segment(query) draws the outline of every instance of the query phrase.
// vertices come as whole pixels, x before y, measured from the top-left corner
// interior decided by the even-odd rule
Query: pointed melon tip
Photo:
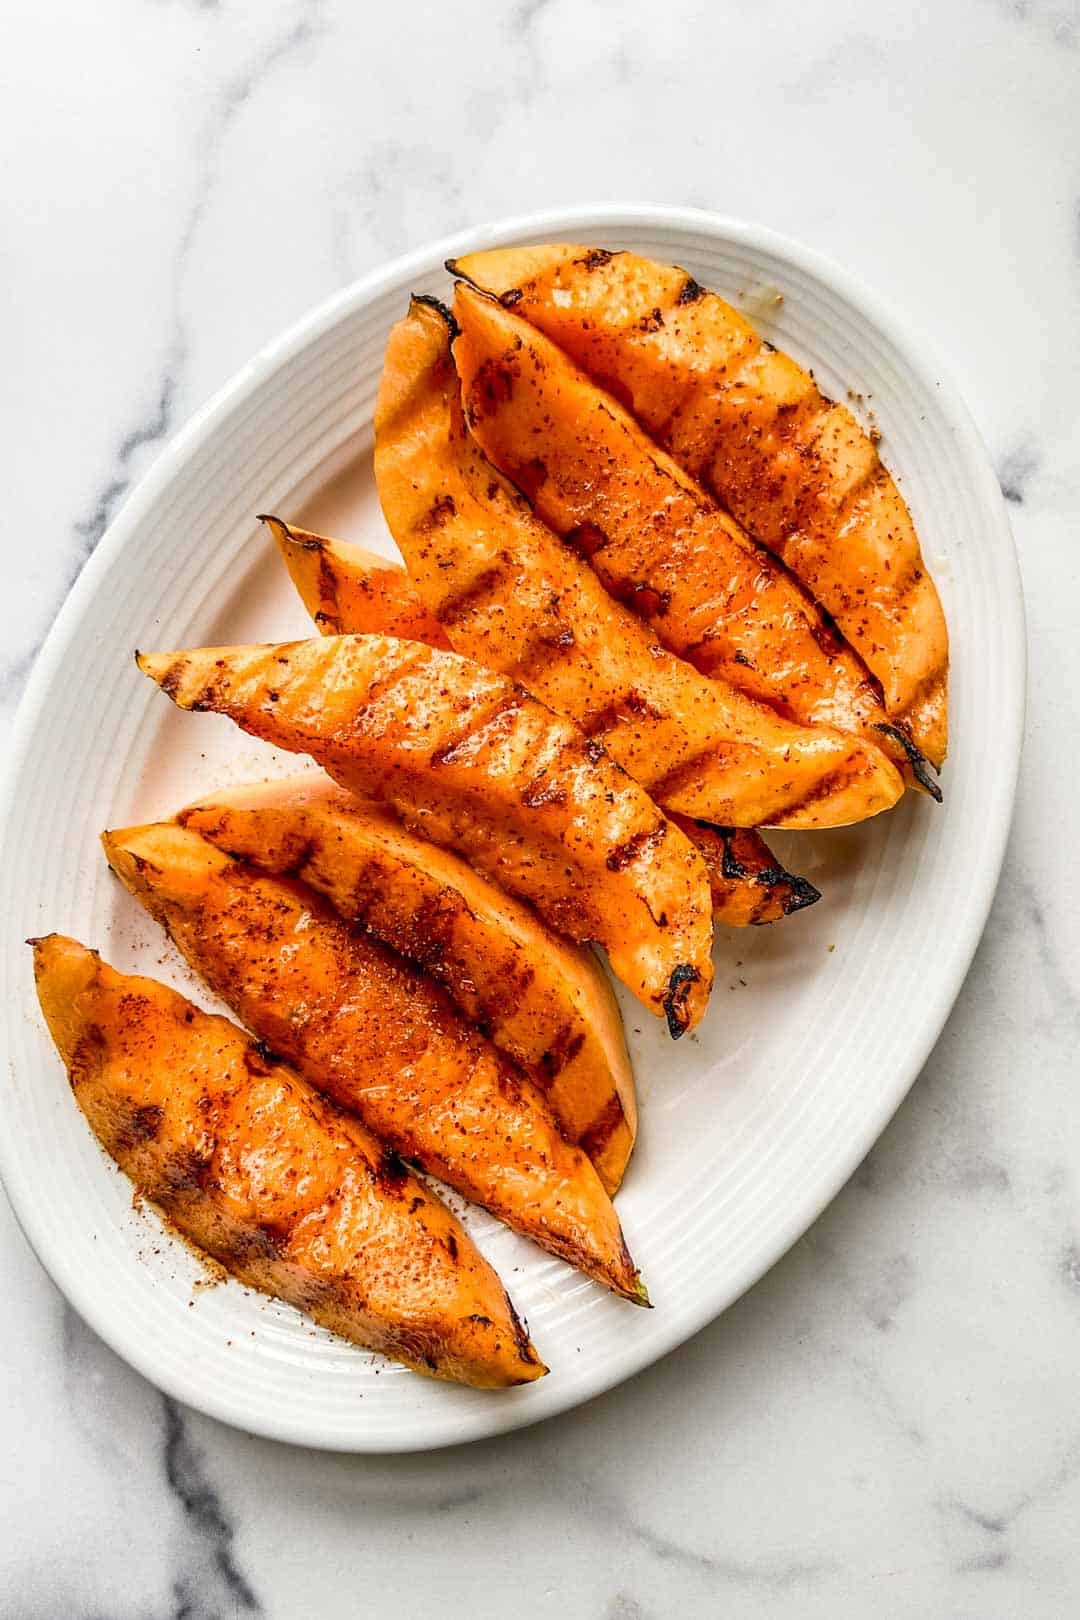
[[[875,729],[897,744],[907,756],[907,761],[917,784],[937,803],[943,803],[943,792],[936,778],[936,769],[914,742],[904,727],[888,722],[875,723]]]
[[[821,891],[807,879],[787,872],[785,878],[790,887],[790,893],[783,903],[784,916],[790,916],[817,903],[821,898]]]
[[[323,551],[325,547],[322,537],[291,526],[277,515],[269,513],[257,513],[256,520],[270,528],[276,541],[282,549],[293,547],[307,551]]]
[[[448,329],[451,342],[455,340],[460,334],[460,328],[452,310],[446,303],[434,295],[414,292],[410,296],[410,313],[415,305],[430,309],[437,313],[445,323]]]

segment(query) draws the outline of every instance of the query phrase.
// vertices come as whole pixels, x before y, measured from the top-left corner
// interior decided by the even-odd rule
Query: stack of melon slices
[[[267,515],[266,521],[321,635],[305,642],[139,654],[139,667],[183,709],[213,711],[322,769],[209,796],[162,822],[103,834],[108,863],[250,1034],[149,980],[124,977],[60,934],[34,942],[40,1000],[80,1105],[105,1148],[182,1234],[248,1284],[289,1301],[332,1330],[427,1373],[487,1388],[529,1381],[546,1370],[495,1273],[419,1172],[435,1177],[631,1303],[649,1303],[611,1203],[633,1146],[637,1110],[617,1004],[591,946],[602,946],[613,974],[678,1037],[706,1016],[714,928],[781,921],[819,898],[774,859],[759,830],[836,828],[889,810],[909,788],[936,799],[946,744],[947,635],[909,514],[872,440],[802,369],[683,271],[605,249],[558,245],[480,253],[458,261],[453,309],[419,296],[391,332],[376,412],[375,470],[381,503],[404,565]]]

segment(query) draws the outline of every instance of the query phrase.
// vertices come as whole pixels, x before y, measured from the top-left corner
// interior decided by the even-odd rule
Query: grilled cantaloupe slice
[[[764,340],[745,316],[679,269],[631,254],[556,244],[488,251],[455,261],[450,268],[505,303],[552,339],[596,380],[627,404],[634,416],[685,470],[701,481],[752,535],[778,555],[828,611],[881,684],[890,721],[901,727],[934,765],[941,766],[947,747],[947,631],[938,593],[923,560],[912,518],[874,443],[847,409],[823,396],[812,374]]]
[[[496,301],[461,283],[453,306],[462,330],[453,345],[467,421],[483,450],[528,498],[541,518],[589,561],[609,591],[633,610],[669,650],[805,726],[823,726],[857,735],[880,762],[869,784],[876,810],[900,796],[903,779],[880,750],[889,747],[907,764],[867,668],[830,628],[798,583],[770,553],[760,548],[628,415],[543,334]]]
[[[636,1302],[642,1294],[614,1210],[585,1154],[564,1140],[539,1091],[458,1015],[435,985],[369,937],[352,929],[319,896],[295,880],[261,873],[217,849],[190,828],[166,822],[106,833],[102,839],[110,867],[166,931],[193,967],[258,1037],[340,1106],[353,1110],[380,1140],[549,1250]]]
[[[704,862],[686,838],[596,744],[506,679],[451,653],[384,636],[344,636],[265,647],[207,648],[136,656],[140,666],[181,708],[223,712],[246,730],[288,751],[308,753],[355,796],[387,803],[415,831],[462,854],[510,892],[532,902],[550,925],[574,940],[601,942],[619,979],[678,1036],[701,1020],[711,984],[711,896]]]
[[[290,572],[309,610],[319,602],[332,604],[333,614],[323,613],[320,620],[325,633],[338,633],[328,627],[333,622],[350,629],[350,603],[358,599],[364,603],[364,616],[369,628],[380,613],[386,619],[382,626],[387,634],[397,634],[403,622],[413,626],[422,610],[418,597],[406,604],[406,594],[411,588],[404,568],[361,547],[299,531],[303,537],[294,553],[293,532],[280,518],[267,518],[290,565]],[[714,922],[733,927],[767,924],[799,911],[821,899],[818,890],[805,879],[786,872],[757,831],[703,825],[685,817],[671,816],[703,856],[710,877]],[[319,546],[319,562],[309,561]]]
[[[899,783],[880,751],[854,736],[796,725],[670,654],[636,617],[609,596],[595,573],[544,525],[492,467],[465,429],[458,384],[451,359],[449,313],[417,298],[390,334],[375,415],[375,473],[383,511],[421,600],[458,651],[520,681],[550,708],[571,718],[633,776],[665,810],[721,824],[816,827],[846,824],[890,805]]]
[[[104,1148],[180,1232],[249,1287],[282,1298],[359,1346],[384,1352],[420,1372],[482,1388],[527,1383],[545,1372],[496,1275],[448,1209],[403,1163],[354,1120],[340,1115],[301,1078],[224,1018],[211,1016],[155,980],[121,974],[77,941],[54,934],[32,942],[38,995],[50,1033],[68,1070],[75,1099]]]
[[[180,812],[178,822],[262,871],[297,878],[321,893],[347,921],[357,923],[440,982],[459,1009],[489,1034],[491,1041],[523,1068],[541,1088],[566,1137],[586,1150],[609,1193],[618,1187],[635,1138],[636,1114],[633,1078],[618,1009],[608,981],[592,953],[552,932],[531,908],[502,891],[457,856],[412,833],[386,808],[359,802],[321,773],[310,771],[297,776],[219,791]]]

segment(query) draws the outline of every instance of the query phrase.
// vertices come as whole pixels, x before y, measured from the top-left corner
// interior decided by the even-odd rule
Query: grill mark
[[[420,967],[442,981],[446,977],[445,958],[452,941],[456,927],[465,909],[463,900],[449,888],[441,888],[422,899],[407,920],[405,934],[401,946],[402,954],[410,958]]]
[[[482,995],[470,981],[469,987],[480,1003],[476,1012],[469,1015],[476,1026],[486,1038],[492,1039],[496,1029],[505,1019],[508,1012],[512,1014],[518,1010],[525,995],[535,978],[535,969],[527,962],[521,962],[520,953],[515,953],[511,960],[500,964],[493,959],[491,969],[499,968],[498,984],[491,977],[485,985]],[[515,1060],[526,1064],[524,1057]],[[542,1075],[534,1074],[535,1078],[542,1080]],[[459,1005],[465,1008],[465,1003],[459,1000]]]
[[[588,736],[595,736],[611,729],[627,714],[644,719],[659,720],[663,718],[662,712],[651,705],[637,690],[631,689],[622,698],[614,699],[599,710],[578,720],[579,728]]]
[[[758,887],[759,897],[748,918],[749,926],[761,926],[776,920],[777,916],[787,917],[817,902],[821,897],[820,892],[807,880],[788,873],[783,867],[769,867],[755,875],[752,881]]]
[[[413,673],[431,662],[432,649],[423,644],[415,644],[410,651],[392,654],[384,661],[384,673],[377,675],[369,682],[364,700],[352,715],[352,724],[359,725],[370,710],[397,687],[403,684]],[[325,667],[319,671],[319,678],[324,681],[332,678],[333,667],[341,655],[340,649],[335,649]]]
[[[539,1069],[545,1081],[549,1084],[571,1063],[581,1050],[585,1041],[584,1033],[568,1024],[560,1027],[554,1039],[539,1061]]]
[[[470,716],[447,743],[430,755],[431,766],[451,765],[464,751],[469,741],[491,726],[505,714],[521,708],[518,692],[512,691],[501,695],[480,719],[475,719]]]
[[[852,773],[840,769],[828,773],[808,792],[791,803],[778,807],[773,813],[778,820],[782,817],[788,819],[797,813],[831,796],[834,791],[847,787],[852,778]]]
[[[910,708],[915,707],[919,700],[930,690],[939,686],[947,669],[947,661],[938,664],[922,676],[914,687],[907,706]],[[902,731],[902,724],[897,723]]]
[[[565,788],[550,779],[549,773],[545,770],[532,777],[519,789],[521,802],[526,808],[537,809],[552,805],[557,806],[566,805],[567,795]]]
[[[278,875],[289,878],[301,878],[318,853],[317,839],[311,835],[298,835],[295,840],[289,839],[289,851],[278,871]],[[211,836],[225,852],[241,862],[247,858],[243,850],[228,847],[226,818],[223,813],[219,820],[203,836]],[[187,825],[183,811],[178,819],[182,825]]]
[[[743,876],[756,880],[759,874],[768,870],[781,870],[767,845],[755,830],[726,827],[718,827],[714,829],[723,841],[722,867],[725,876]]]
[[[671,798],[698,779],[710,765],[720,759],[722,750],[712,746],[698,751],[687,760],[672,768],[662,776],[646,784],[649,796],[662,803]]]
[[[667,822],[663,819],[653,828],[636,832],[629,838],[616,846],[608,853],[605,863],[609,871],[619,872],[658,846],[666,838]]]
[[[598,1114],[580,1137],[578,1144],[587,1157],[594,1161],[598,1158],[623,1120],[624,1115],[621,1102],[616,1094],[612,1094]]]
[[[853,509],[871,488],[895,483],[881,461],[875,445],[873,457],[860,478],[847,491],[839,504],[824,513],[822,526],[828,528],[830,542],[853,514]],[[808,448],[813,453],[824,430],[832,410],[838,407],[828,402],[822,414],[819,431]]]
[[[922,584],[925,577],[925,570],[920,560],[910,560],[903,569],[891,578],[891,596],[894,613],[901,611],[909,599]]]
[[[496,586],[506,577],[508,571],[506,560],[501,558],[499,565],[484,570],[466,586],[446,597],[436,610],[436,617],[441,625],[452,625],[458,623],[472,607],[477,606],[492,595]]]

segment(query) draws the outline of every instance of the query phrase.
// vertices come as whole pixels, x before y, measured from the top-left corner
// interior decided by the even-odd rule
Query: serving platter
[[[407,256],[341,293],[263,351],[174,441],[105,536],[65,604],[29,682],[9,758],[0,867],[8,1062],[0,1078],[0,1172],[22,1228],[64,1295],[113,1348],[168,1393],[225,1421],[279,1439],[344,1451],[403,1451],[448,1445],[525,1425],[578,1404],[655,1361],[724,1309],[797,1239],[855,1168],[908,1090],[938,1035],[972,958],[993,895],[1008,830],[1021,745],[1025,679],[1023,611],[1016,562],[999,487],[970,418],[931,356],[839,268],[763,229],[689,210],[616,207],[543,214],[474,229]],[[96,946],[119,968],[152,973],[214,1006],[107,871],[96,844],[100,829],[164,815],[209,787],[296,769],[216,716],[179,714],[135,671],[132,649],[285,639],[311,630],[256,512],[268,510],[393,554],[371,477],[372,410],[386,335],[412,291],[439,293],[450,285],[442,261],[480,247],[540,240],[576,240],[674,261],[748,311],[759,326],[882,433],[882,454],[911,507],[952,633],[951,746],[941,807],[908,794],[896,811],[853,829],[769,837],[781,858],[823,890],[819,905],[769,929],[724,931],[717,940],[714,1003],[701,1030],[676,1045],[627,996],[621,998],[639,1088],[642,1128],[617,1208],[656,1308],[635,1311],[451,1196],[450,1201],[502,1275],[552,1374],[534,1385],[496,1395],[428,1381],[334,1339],[288,1307],[211,1277],[196,1256],[143,1207],[90,1135],[38,1016],[25,937],[57,928]]]

